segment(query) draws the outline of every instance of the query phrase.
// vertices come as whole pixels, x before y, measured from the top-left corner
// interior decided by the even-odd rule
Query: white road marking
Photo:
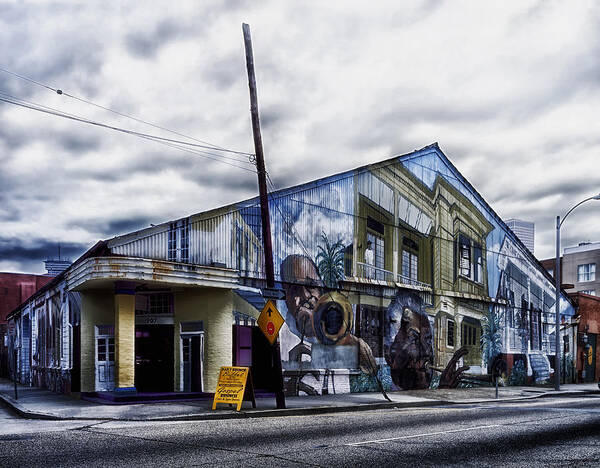
[[[391,441],[407,439],[430,436],[461,432],[498,427],[502,426],[498,424],[493,424],[495,425],[490,425],[470,427],[466,428],[443,431],[428,433],[417,434],[404,436],[366,441],[346,444],[344,445],[348,446],[355,446],[374,443],[379,443]]]

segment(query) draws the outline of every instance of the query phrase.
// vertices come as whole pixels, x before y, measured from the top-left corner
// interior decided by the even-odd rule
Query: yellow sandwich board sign
[[[269,341],[272,346],[277,338],[280,329],[284,322],[284,319],[278,311],[273,301],[269,299],[262,310],[257,322],[257,324]]]
[[[215,410],[218,403],[233,404],[237,405],[237,412],[241,409],[242,401],[251,401],[255,409],[256,405],[251,376],[249,367],[224,366],[220,368],[219,377],[214,397],[212,409]]]

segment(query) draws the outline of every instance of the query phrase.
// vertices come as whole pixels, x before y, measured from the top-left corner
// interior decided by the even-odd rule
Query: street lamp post
[[[576,208],[585,202],[592,200],[600,200],[600,194],[593,196],[585,199],[578,203],[569,210],[561,220],[560,216],[557,216],[556,221],[556,259],[554,276],[555,274],[555,287],[556,291],[555,304],[555,373],[555,390],[560,391],[560,307],[561,276],[560,263],[560,229],[569,214]]]

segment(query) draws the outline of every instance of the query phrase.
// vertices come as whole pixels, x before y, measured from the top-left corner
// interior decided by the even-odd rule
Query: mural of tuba
[[[325,345],[335,345],[339,343],[351,333],[353,325],[353,311],[350,303],[345,296],[337,292],[329,292],[320,297],[315,307],[315,311],[312,317],[315,335],[319,342]]]

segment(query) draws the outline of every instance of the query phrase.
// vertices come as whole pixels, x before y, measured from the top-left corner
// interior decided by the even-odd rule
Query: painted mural
[[[317,264],[310,258],[304,255],[293,254],[285,258],[280,266],[282,284],[286,294],[286,300],[278,307],[286,312],[286,326],[283,331],[287,347],[287,360],[282,355],[284,368],[293,378],[292,386],[309,394],[321,393],[315,382],[305,382],[321,377],[316,369],[359,369],[368,376],[377,372],[377,366],[369,346],[354,334],[354,319],[355,311],[347,296],[340,290],[332,290],[328,284],[343,278],[342,267],[331,262],[338,256],[333,252],[328,252],[325,248],[316,255]],[[339,378],[346,380],[342,385],[348,387],[348,375],[344,373]]]
[[[419,389],[488,382],[493,369],[498,369],[507,381],[522,381],[521,374],[535,383],[547,380],[552,370],[554,323],[554,287],[534,258],[434,144],[417,152],[270,195],[275,271],[287,298],[277,304],[286,319],[281,335],[282,362],[288,394]],[[561,318],[573,316],[573,307],[564,297],[561,301]],[[260,225],[243,216],[259,239]]]

